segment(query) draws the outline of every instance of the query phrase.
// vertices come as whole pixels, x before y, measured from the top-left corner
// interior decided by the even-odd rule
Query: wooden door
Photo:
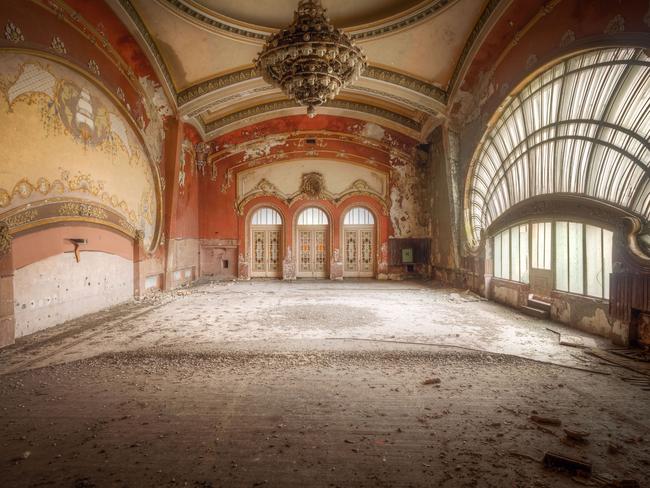
[[[251,276],[256,277],[281,277],[281,227],[273,226],[253,226],[252,231],[252,263]]]
[[[298,270],[297,274],[299,277],[318,278],[323,278],[327,276],[327,268],[329,256],[327,242],[327,228],[323,227],[315,228],[311,226],[309,228],[301,227],[298,228],[298,242],[299,246],[298,259]]]
[[[374,228],[365,226],[363,227],[350,227],[346,226],[344,230],[344,244],[343,248],[344,258],[344,275],[351,277],[372,277],[374,273],[374,257],[375,253],[374,234]]]

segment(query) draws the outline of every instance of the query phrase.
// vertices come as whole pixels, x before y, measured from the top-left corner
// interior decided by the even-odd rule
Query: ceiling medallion
[[[300,0],[291,25],[270,36],[255,62],[265,81],[274,86],[279,88],[289,97],[307,108],[308,117],[314,117],[316,107],[323,104],[337,96],[340,90],[358,79],[367,66],[366,56],[341,29],[334,28],[319,0]]]

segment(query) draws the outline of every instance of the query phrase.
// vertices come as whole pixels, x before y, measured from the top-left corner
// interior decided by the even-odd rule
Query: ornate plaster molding
[[[177,100],[179,107],[184,105],[195,99],[212,92],[235,84],[251,80],[257,78],[261,78],[253,66],[241,70],[215,77],[191,86],[179,92],[177,96]]]
[[[12,237],[9,233],[9,226],[5,221],[0,221],[0,258],[10,252],[11,248],[11,241]]]
[[[442,89],[433,84],[411,77],[407,75],[376,66],[369,66],[364,73],[363,77],[396,85],[432,98],[442,104],[446,104],[447,98],[447,93]],[[200,97],[223,88],[250,80],[261,78],[253,67],[249,67],[244,69],[212,78],[196,84],[180,91],[177,95],[178,106],[180,107]]]
[[[227,35],[240,37],[261,43],[266,40],[272,30],[265,27],[254,27],[242,24],[215,13],[210,14],[209,12],[202,10],[183,0],[159,0],[167,4],[168,8],[210,29],[216,29]],[[402,15],[393,16],[383,21],[344,29],[356,40],[364,40],[393,33],[421,22],[456,2],[458,0],[431,0],[427,4],[417,10],[409,10]]]
[[[384,214],[387,215],[388,207],[385,196],[372,189],[364,179],[357,179],[347,188],[340,193],[334,194],[326,189],[323,175],[319,173],[308,173],[302,175],[300,189],[295,193],[288,195],[279,190],[274,184],[263,178],[248,192],[236,201],[235,208],[238,215],[243,215],[245,207],[249,203],[257,198],[268,196],[275,197],[290,207],[297,202],[303,200],[328,200],[336,206],[341,205],[344,201],[354,196],[366,196],[375,199],[381,206]]]
[[[177,92],[170,73],[152,36],[130,0],[111,0],[119,5],[138,31],[141,40],[147,47],[174,98],[175,107],[180,107],[218,90],[244,82],[261,78],[253,66],[206,80]],[[431,98],[444,106],[447,101],[447,93],[441,88],[431,83],[381,67],[370,66],[363,77],[399,86]],[[458,0],[433,0],[430,4],[404,18],[394,20],[392,23],[358,33],[359,38],[366,38],[378,35],[382,35],[418,22]],[[419,133],[423,127],[419,122],[381,108],[358,103],[352,109],[351,102],[345,102],[346,107],[336,107],[336,103],[328,103],[329,107],[350,109],[385,118]],[[209,18],[181,0],[159,0],[199,21],[217,22],[229,33],[235,33],[237,27]],[[359,91],[386,98],[433,116],[437,115],[434,110],[406,98],[362,87],[353,87]],[[220,128],[240,120],[235,114],[229,114],[222,120],[207,124],[201,123],[201,133],[206,136]],[[252,116],[261,113],[257,106],[237,113],[242,116]],[[208,106],[195,109],[189,117],[196,117],[210,106],[214,106],[214,102]],[[222,103],[239,98],[239,95],[232,95],[217,102]],[[244,37],[256,38],[253,30]],[[288,100],[283,108],[291,108]]]
[[[203,129],[205,133],[209,135],[220,129],[236,122],[267,113],[287,109],[300,108],[293,100],[280,100],[254,106],[234,113],[229,114],[217,120],[204,124]],[[378,107],[361,103],[344,100],[333,100],[327,104],[326,108],[335,108],[360,112],[386,119],[413,131],[420,132],[422,127],[420,123],[409,118],[391,111]]]
[[[122,216],[107,206],[85,200],[73,198],[55,198],[29,205],[23,206],[3,215],[3,221],[0,225],[0,242],[2,238],[2,225],[7,226],[8,231],[12,235],[38,227],[61,222],[80,222],[104,225],[120,232],[131,238],[135,238],[138,230]]]

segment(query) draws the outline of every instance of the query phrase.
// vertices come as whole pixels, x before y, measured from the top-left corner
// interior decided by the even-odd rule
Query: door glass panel
[[[308,272],[312,270],[311,261],[312,263],[311,255],[312,251],[311,238],[311,231],[300,231],[300,271],[304,272]]]
[[[254,249],[254,270],[260,272],[265,271],[265,231],[253,231]]]
[[[326,257],[325,244],[325,231],[314,231],[314,245],[315,249],[314,258],[314,271],[321,272],[325,271],[325,261]]]
[[[361,258],[360,267],[362,272],[372,272],[373,239],[373,234],[372,230],[360,230],[361,238]]]
[[[345,231],[345,270],[348,271],[353,272],[358,270],[357,267],[358,258],[357,253],[357,231]]]
[[[541,223],[532,223],[532,267],[538,269],[551,270],[551,223],[549,222]]]
[[[269,245],[268,254],[268,271],[277,271],[279,268],[279,249],[280,231],[268,231],[268,241]]]

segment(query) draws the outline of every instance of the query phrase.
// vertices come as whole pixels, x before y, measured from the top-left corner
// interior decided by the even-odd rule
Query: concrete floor
[[[560,346],[556,332],[580,337],[583,345],[607,347],[607,342],[549,322],[537,320],[464,292],[416,282],[261,282],[208,284],[127,304],[25,338],[0,353],[0,486],[279,486],[481,486],[552,487],[577,486],[571,476],[543,469],[540,459],[549,450],[593,462],[595,487],[605,479],[641,479],[650,469],[649,391],[628,381],[634,374],[586,355],[579,348]],[[590,432],[587,443],[567,441],[563,427]],[[558,418],[562,426],[535,423],[531,415]]]

